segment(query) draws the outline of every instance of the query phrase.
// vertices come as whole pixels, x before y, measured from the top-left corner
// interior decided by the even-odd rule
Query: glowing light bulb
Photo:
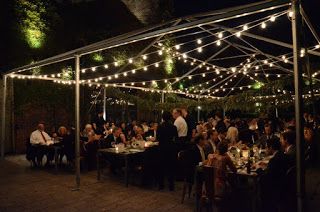
[[[197,48],[197,50],[200,54],[202,51],[202,47]]]
[[[223,33],[221,31],[218,35],[218,36],[220,39],[223,38]]]
[[[162,50],[159,50],[158,53],[160,55],[164,54],[163,53]]]
[[[129,59],[129,63],[133,63],[133,60],[131,59]]]
[[[181,56],[184,58],[187,58],[187,55],[185,53]]]
[[[146,54],[145,56],[144,54],[142,58],[144,59],[142,60],[144,60],[148,59],[147,58]]]
[[[106,63],[104,66],[105,69],[108,69],[109,67]]]
[[[175,47],[178,51],[180,49],[180,45],[176,45]]]
[[[261,27],[263,29],[267,28],[266,27],[266,23],[264,22],[262,22]]]
[[[248,26],[246,25],[244,25],[243,28],[244,31],[248,30]]]
[[[219,39],[216,43],[217,46],[220,46],[221,45],[221,41]]]
[[[271,22],[273,22],[277,19],[276,18],[275,16],[271,16],[270,19]]]
[[[136,71],[134,68],[131,72],[132,72],[133,74],[137,72]]]
[[[155,67],[159,67],[159,64],[157,63],[156,62]]]
[[[239,37],[241,36],[241,32],[240,31],[236,33],[236,36]]]
[[[92,67],[91,69],[93,72],[96,71],[96,67]]]
[[[201,39],[197,39],[197,44],[201,44],[202,42],[202,40]]]
[[[292,17],[293,15],[293,11],[289,11],[288,15],[290,16],[288,17]]]

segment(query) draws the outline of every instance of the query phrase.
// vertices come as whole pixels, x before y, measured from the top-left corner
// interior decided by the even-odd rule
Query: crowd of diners
[[[159,142],[159,147],[157,174],[159,189],[164,189],[167,178],[169,190],[175,190],[175,178],[177,167],[177,159],[182,151],[188,152],[190,161],[190,172],[189,181],[193,182],[193,168],[200,163],[215,167],[217,171],[215,178],[215,190],[218,195],[227,195],[231,188],[226,175],[227,171],[237,172],[236,166],[229,156],[228,151],[232,146],[243,148],[254,148],[264,149],[271,158],[268,164],[264,163],[256,164],[260,178],[263,202],[267,202],[267,211],[272,211],[272,207],[278,206],[285,188],[286,178],[288,171],[294,168],[296,163],[296,149],[295,122],[294,118],[287,120],[282,120],[278,118],[269,118],[265,117],[246,119],[223,117],[221,113],[217,112],[214,117],[210,117],[205,121],[196,122],[194,118],[189,115],[186,108],[176,108],[169,112],[164,110],[161,123],[153,122],[148,123],[144,121],[140,122],[134,120],[129,123],[122,122],[120,123],[108,122],[104,120],[102,111],[98,113],[91,123],[86,124],[80,136],[82,145],[81,155],[85,156],[91,169],[95,169],[97,148],[110,148],[121,143],[128,147],[134,141],[144,140]],[[59,127],[57,132],[46,133],[44,123],[39,123],[38,128],[30,135],[30,145],[39,147],[34,161],[35,165],[41,165],[43,156],[46,155],[48,165],[53,160],[53,148],[46,148],[57,141],[63,146],[59,153],[61,159],[64,155],[71,164],[74,160],[74,144],[75,136],[73,128]],[[315,117],[305,112],[303,117],[304,131],[305,160],[307,167],[316,166],[318,158],[318,141],[317,136],[320,129]]]

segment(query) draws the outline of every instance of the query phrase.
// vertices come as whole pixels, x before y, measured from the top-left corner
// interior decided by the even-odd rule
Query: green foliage
[[[117,62],[119,66],[124,65],[128,60],[127,54],[126,51],[122,50],[124,51],[113,51],[111,54],[114,62]]]
[[[34,48],[36,49],[42,47],[44,42],[46,38],[46,32],[48,31],[48,27],[43,17],[46,15],[46,5],[44,1],[38,0],[29,1],[27,0],[17,0],[16,5],[16,11],[19,18],[19,25],[20,29],[24,36],[24,37],[30,48]]]
[[[177,57],[173,57],[173,50],[174,44],[173,40],[169,39],[165,39],[165,41],[163,43],[164,49],[163,53],[165,68],[166,74],[170,75],[173,74],[174,70],[175,70],[176,58]]]
[[[95,53],[92,55],[92,59],[96,62],[103,62],[104,59],[102,54],[100,53],[102,52],[97,52],[99,53]]]
[[[67,67],[62,69],[62,76],[61,78],[65,80],[72,80],[73,78],[73,71],[71,66],[67,66]]]

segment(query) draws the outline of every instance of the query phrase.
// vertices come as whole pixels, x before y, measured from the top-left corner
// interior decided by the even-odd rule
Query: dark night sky
[[[260,2],[256,0],[174,0],[175,8],[175,16],[180,17],[180,16],[191,15],[191,14],[203,12],[231,7],[256,2]],[[320,33],[320,15],[319,11],[320,7],[320,1],[318,0],[302,0],[303,7],[317,31],[319,35]]]

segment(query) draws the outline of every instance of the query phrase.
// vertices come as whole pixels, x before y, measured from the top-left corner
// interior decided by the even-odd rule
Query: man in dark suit
[[[276,137],[273,133],[272,126],[269,124],[265,124],[264,127],[264,133],[259,139],[257,143],[259,147],[264,148],[265,148],[268,140],[273,139]]]
[[[280,137],[281,144],[285,154],[287,166],[288,169],[296,165],[296,136],[294,131],[287,131],[283,133],[282,133]]]
[[[96,117],[94,119],[92,123],[93,129],[94,127],[95,134],[102,135],[104,131],[104,125],[106,122],[103,117],[103,111],[98,111],[98,113]]]
[[[226,133],[227,129],[227,128],[223,120],[223,115],[219,112],[218,111],[215,115],[215,119],[217,122],[216,127],[215,125],[215,129],[219,132],[220,131],[225,131]]]
[[[212,153],[216,152],[217,146],[220,141],[219,137],[219,133],[215,130],[210,129],[207,133],[208,137],[207,142],[208,140],[208,142],[205,149],[206,155],[207,157],[208,155],[209,154],[214,154]]]
[[[159,159],[160,157],[159,164],[159,189],[164,189],[164,178],[167,177],[169,184],[169,190],[174,190],[174,183],[176,163],[176,157],[177,153],[175,145],[175,141],[177,140],[178,136],[177,130],[176,126],[172,124],[171,120],[171,116],[170,112],[165,111],[162,115],[163,122],[159,126],[156,133],[159,144]]]
[[[282,198],[284,193],[284,185],[287,168],[286,167],[286,160],[285,156],[281,150],[281,145],[279,140],[276,136],[274,138],[267,140],[266,146],[267,148],[267,153],[272,156],[265,170],[263,171],[259,170],[258,173],[263,173],[260,177],[261,189],[261,196],[263,207],[262,207],[264,211],[277,211],[277,209],[282,202]],[[260,166],[263,167],[266,165],[260,162]]]
[[[105,148],[109,148],[116,144],[123,143],[125,144],[126,143],[125,140],[125,136],[122,132],[121,128],[116,127],[113,129],[113,133],[108,135],[104,142],[101,145],[101,147]]]
[[[187,108],[183,108],[185,107],[181,108],[182,115],[185,120],[187,124],[188,130],[187,135],[187,139],[189,143],[194,135],[195,135],[196,131],[196,122],[193,118],[188,112]]]

